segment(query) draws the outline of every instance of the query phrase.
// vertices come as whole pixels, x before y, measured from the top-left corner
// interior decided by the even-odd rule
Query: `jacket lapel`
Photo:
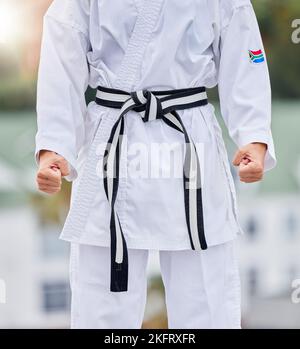
[[[113,88],[122,89],[129,92],[133,90],[136,83],[143,59],[146,48],[151,39],[151,35],[159,18],[164,0],[144,0],[139,11],[133,31],[129,40],[128,45],[114,83],[113,84]]]

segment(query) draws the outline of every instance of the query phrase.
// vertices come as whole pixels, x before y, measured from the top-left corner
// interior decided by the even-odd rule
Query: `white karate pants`
[[[160,266],[165,289],[169,329],[232,328],[240,328],[240,284],[234,242],[229,242],[224,244],[212,247],[205,251],[198,252],[190,250],[176,251],[160,251]],[[110,249],[106,247],[72,244],[71,252],[70,275],[72,295],[71,328],[76,329],[92,328],[105,329],[116,329],[121,328],[132,329],[141,328],[146,300],[147,284],[146,271],[148,255],[148,250],[129,249],[129,277],[128,292],[114,293],[109,291],[110,279]]]

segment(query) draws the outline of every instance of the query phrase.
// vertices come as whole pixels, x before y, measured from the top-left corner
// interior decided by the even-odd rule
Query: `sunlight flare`
[[[4,0],[0,1],[0,43],[5,44],[14,42],[17,39],[18,35],[18,29],[17,31],[19,19],[17,7],[13,4],[10,3],[10,1]]]

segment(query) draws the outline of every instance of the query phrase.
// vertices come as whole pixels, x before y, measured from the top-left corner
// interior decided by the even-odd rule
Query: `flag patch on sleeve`
[[[264,53],[260,50],[255,51],[249,50],[249,53],[250,61],[255,64],[261,63],[265,61]]]

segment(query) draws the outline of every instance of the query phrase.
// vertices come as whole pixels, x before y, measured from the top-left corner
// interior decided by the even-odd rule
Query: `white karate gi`
[[[264,51],[256,19],[250,0],[75,0],[55,0],[45,16],[43,41],[38,86],[38,131],[36,139],[36,154],[43,148],[60,153],[69,163],[72,170],[68,180],[74,180],[72,193],[71,208],[60,238],[75,243],[107,247],[110,243],[109,225],[110,208],[105,195],[102,181],[96,173],[96,169],[104,154],[99,145],[107,142],[112,127],[120,111],[97,105],[92,101],[86,109],[84,93],[88,85],[94,88],[100,85],[124,90],[129,92],[144,89],[153,90],[174,89],[201,86],[210,88],[218,84],[222,114],[231,136],[239,147],[252,142],[262,142],[268,145],[264,170],[272,169],[276,163],[270,126],[271,116],[271,93],[266,59],[259,64],[249,58],[250,51]],[[129,249],[190,250],[190,243],[187,231],[181,178],[133,178],[124,175],[120,180],[116,208]],[[202,107],[178,111],[187,130],[195,142],[202,146],[199,154],[201,166],[205,235],[209,248],[233,240],[241,230],[238,223],[235,190],[220,129],[215,117],[213,108],[210,104]],[[130,111],[126,117],[125,129],[128,145],[143,143],[149,152],[153,143],[172,144],[174,153],[180,153],[184,140],[181,134],[168,127],[160,120],[144,123],[136,112]],[[120,163],[120,173],[128,173],[128,164],[133,156],[128,153]],[[163,166],[151,158],[151,166]],[[168,154],[162,153],[162,158],[167,160]]]
[[[191,329],[208,328],[239,329],[241,325],[240,292],[240,283],[235,248],[235,240],[230,242],[212,247],[202,253],[193,250],[173,251],[160,251],[159,255],[161,272],[165,289],[166,303],[168,315],[168,329]],[[148,250],[138,249],[129,249],[129,280],[127,292],[109,292],[110,250],[106,247],[93,246],[72,243],[70,268],[72,296],[71,329],[94,328],[121,328],[134,329],[141,328],[143,319],[147,293],[146,270],[148,255]]]

